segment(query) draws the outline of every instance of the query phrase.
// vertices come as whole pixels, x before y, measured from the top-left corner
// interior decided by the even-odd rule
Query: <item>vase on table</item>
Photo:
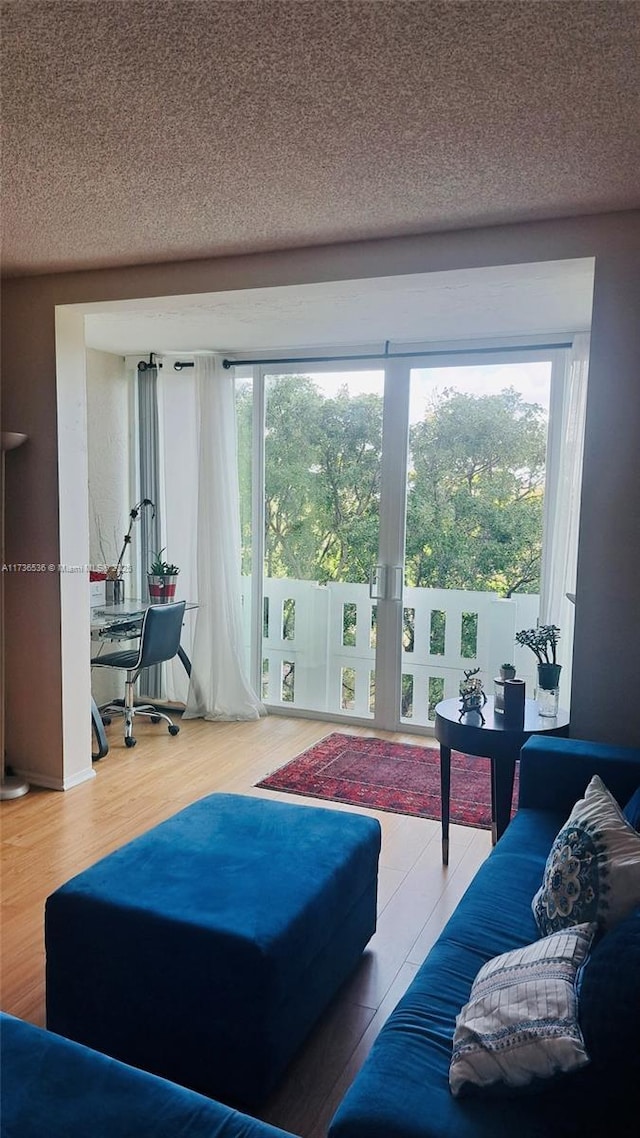
[[[547,718],[554,718],[558,715],[559,701],[559,688],[561,665],[550,663],[538,663],[537,703],[539,716]]]
[[[115,605],[124,603],[125,597],[125,583],[123,577],[111,577],[107,576],[105,583],[105,603],[108,605]]]
[[[514,665],[510,664],[501,664],[499,671],[499,676],[494,677],[494,711],[500,714],[504,714],[505,708],[504,696],[505,690],[505,681],[515,679],[516,675],[516,670]]]

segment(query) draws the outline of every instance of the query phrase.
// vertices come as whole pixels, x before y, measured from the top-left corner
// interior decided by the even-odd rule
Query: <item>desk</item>
[[[92,638],[108,640],[131,640],[139,637],[144,614],[151,605],[151,601],[133,598],[118,604],[98,606],[91,609],[90,624]],[[92,752],[92,760],[97,761],[104,757],[109,749],[99,708],[91,697],[91,713],[92,727],[98,751]],[[177,654],[189,677],[191,676],[191,662],[181,645]],[[193,602],[186,602],[185,611],[192,610],[199,606]]]
[[[555,718],[539,717],[536,700],[525,700],[525,718],[523,727],[514,729],[506,726],[503,714],[494,712],[493,699],[488,699],[483,711],[484,724],[477,712],[469,712],[460,720],[460,700],[453,698],[438,703],[435,710],[435,735],[440,745],[442,838],[442,863],[447,866],[449,847],[450,764],[452,749],[475,756],[489,757],[491,761],[492,838],[494,844],[503,833],[510,820],[515,764],[524,743],[532,734],[545,733],[558,736],[569,736],[569,714],[560,708]]]

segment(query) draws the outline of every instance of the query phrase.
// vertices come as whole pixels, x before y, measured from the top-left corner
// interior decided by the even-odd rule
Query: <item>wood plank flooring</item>
[[[185,721],[178,736],[172,738],[160,727],[144,723],[137,727],[138,745],[132,750],[125,749],[118,721],[109,728],[110,754],[94,766],[97,778],[64,793],[33,788],[24,798],[2,803],[0,819],[2,846],[1,879],[2,903],[0,1001],[3,1010],[39,1025],[44,1025],[44,965],[43,912],[45,899],[55,888],[103,856],[204,795],[216,791],[238,792],[293,801],[314,801],[254,788],[260,779],[335,729],[356,734],[386,734],[327,722],[271,716],[253,723],[208,723],[201,720]],[[491,847],[490,832],[452,825],[449,867],[441,866],[439,822],[337,805],[336,809],[355,810],[378,817],[384,832],[380,867],[378,928],[358,968],[325,1013],[260,1117],[305,1138],[324,1138],[330,1118],[362,1064],[380,1028],[400,998]],[[388,734],[390,740],[418,743],[416,736]]]

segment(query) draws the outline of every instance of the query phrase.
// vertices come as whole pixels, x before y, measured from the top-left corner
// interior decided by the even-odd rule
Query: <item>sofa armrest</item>
[[[519,808],[546,810],[568,814],[577,800],[581,798],[593,775],[597,774],[623,808],[640,782],[640,749],[534,734],[527,740],[520,753]]]

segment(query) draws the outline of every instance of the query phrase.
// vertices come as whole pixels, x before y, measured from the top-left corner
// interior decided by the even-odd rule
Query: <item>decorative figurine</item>
[[[482,682],[478,675],[480,667],[464,671],[465,679],[461,681],[459,686],[461,705],[459,717],[459,721],[469,712],[474,711],[480,716],[481,724],[484,725],[485,721],[482,709],[488,700],[482,686]]]

